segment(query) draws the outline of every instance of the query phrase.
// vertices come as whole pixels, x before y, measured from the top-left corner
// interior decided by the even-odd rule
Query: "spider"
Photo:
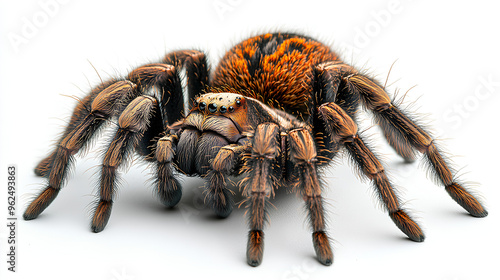
[[[114,136],[107,145],[99,175],[98,200],[94,208],[91,229],[95,232],[103,231],[109,219],[117,186],[118,170],[130,157],[134,151],[154,166],[154,190],[165,207],[174,207],[181,199],[182,189],[178,179],[179,174],[204,177],[206,202],[219,217],[227,217],[234,208],[234,193],[229,189],[230,177],[241,176],[239,186],[245,199],[249,226],[247,249],[247,263],[257,267],[263,259],[264,231],[269,205],[275,189],[289,186],[303,197],[312,230],[312,239],[318,261],[326,266],[333,263],[333,255],[326,229],[320,172],[344,149],[362,176],[370,180],[393,222],[411,240],[418,242],[424,241],[424,232],[403,208],[383,166],[359,134],[355,118],[360,105],[372,112],[387,141],[405,161],[414,161],[418,153],[422,153],[436,178],[454,200],[474,217],[486,217],[487,212],[480,202],[456,180],[453,170],[431,136],[395,104],[380,84],[344,62],[328,46],[306,36],[288,33],[269,33],[247,39],[230,49],[210,76],[205,54],[196,50],[182,50],[168,53],[161,62],[140,66],[121,79],[112,79],[96,86],[77,104],[67,126],[53,151],[36,166],[35,173],[46,178],[46,186],[27,208],[24,214],[26,220],[34,219],[45,210],[56,197],[64,183],[74,155],[89,145],[90,140],[103,125],[113,119],[117,120]],[[183,89],[179,73],[184,69],[187,79],[187,90]],[[188,108],[184,108],[185,95],[189,100]]]

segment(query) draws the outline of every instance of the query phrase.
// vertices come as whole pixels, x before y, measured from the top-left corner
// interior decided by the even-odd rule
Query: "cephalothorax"
[[[63,184],[73,155],[86,146],[93,135],[108,119],[117,118],[116,130],[104,156],[99,178],[99,199],[94,210],[91,228],[95,232],[102,231],[108,222],[116,190],[117,171],[133,149],[155,168],[155,189],[161,201],[168,207],[173,207],[181,200],[182,191],[178,179],[179,173],[202,176],[205,180],[206,201],[220,217],[227,217],[234,206],[232,191],[228,189],[228,176],[241,175],[240,188],[245,196],[250,228],[247,251],[247,262],[253,266],[261,264],[263,253],[263,233],[269,201],[278,186],[292,185],[305,201],[313,234],[313,244],[319,261],[327,266],[333,262],[333,255],[326,231],[321,186],[317,170],[329,164],[341,149],[345,149],[363,176],[369,178],[394,223],[413,241],[424,241],[424,235],[417,223],[402,209],[400,201],[380,162],[367,146],[358,132],[355,116],[360,104],[372,112],[385,137],[398,154],[408,161],[414,161],[417,152],[423,153],[433,173],[453,199],[474,217],[485,217],[487,212],[478,200],[457,182],[447,160],[439,151],[430,135],[397,107],[380,84],[340,60],[330,48],[308,37],[283,32],[252,37],[233,47],[223,58],[210,77],[204,53],[193,50],[177,51],[167,54],[161,62],[137,67],[124,78],[106,81],[96,87],[78,103],[69,122],[54,151],[35,168],[36,174],[47,178],[47,186],[31,203],[24,214],[26,220],[34,219],[55,199]],[[183,68],[187,74],[187,89],[183,89],[179,74]],[[183,118],[185,95],[189,102],[188,114]]]

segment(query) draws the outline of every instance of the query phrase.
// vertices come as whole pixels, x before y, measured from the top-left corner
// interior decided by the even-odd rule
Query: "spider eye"
[[[241,101],[240,100],[236,100],[235,104],[236,102],[236,105],[240,106],[241,105]]]
[[[206,103],[205,102],[201,102],[200,104],[199,102],[199,109],[203,111],[203,109],[204,111],[206,107]]]
[[[208,106],[208,108],[209,112],[214,113],[217,111],[217,105],[214,103],[210,103]]]
[[[227,107],[225,106],[221,106],[219,110],[221,114],[222,113],[226,113],[227,111]]]
[[[231,105],[228,109],[228,110],[230,113],[234,112],[234,107],[232,106]]]

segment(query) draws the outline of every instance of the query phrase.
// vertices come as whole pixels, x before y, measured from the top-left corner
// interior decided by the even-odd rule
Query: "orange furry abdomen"
[[[295,115],[308,115],[309,108],[313,97],[313,89],[314,85],[313,76],[314,66],[326,61],[333,61],[338,60],[337,55],[330,48],[315,40],[302,36],[290,34],[274,33],[276,34],[266,34],[250,38],[235,46],[227,52],[215,70],[210,89],[211,92],[233,92],[257,99],[272,107],[281,109]]]

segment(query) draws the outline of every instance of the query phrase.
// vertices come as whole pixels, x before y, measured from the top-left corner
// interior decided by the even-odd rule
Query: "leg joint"
[[[278,139],[279,135],[279,128],[277,124],[271,123],[266,123],[258,126],[253,136],[252,147],[252,157],[256,158],[260,157],[262,158],[273,159],[278,156],[280,151],[280,147]]]
[[[105,118],[109,117],[114,111],[116,106],[121,102],[118,102],[131,93],[137,86],[133,83],[129,81],[119,81],[107,87],[94,98],[91,105],[91,111],[95,116]]]
[[[345,141],[353,137],[357,134],[358,129],[356,124],[352,118],[338,105],[332,102],[333,103],[325,103],[319,107],[319,113],[320,117],[326,124],[326,126],[330,133],[340,138],[339,140]]]
[[[288,135],[290,150],[290,156],[291,160],[298,164],[310,164],[317,161],[317,154],[315,142],[310,133],[307,129],[300,128],[289,131]]]
[[[376,108],[382,108],[388,106],[392,103],[390,98],[381,86],[376,83],[369,78],[365,76],[361,75],[353,75],[347,78],[348,83],[352,84],[360,94],[361,97],[367,107],[372,110],[376,110]]]
[[[221,148],[218,153],[214,159],[211,163],[211,167],[216,171],[227,173],[229,173],[233,167],[236,159],[236,152],[239,146],[240,145],[233,144],[229,145],[228,145]]]
[[[169,163],[173,160],[175,152],[174,153],[175,142],[174,142],[177,138],[177,136],[173,135],[168,135],[159,139],[156,146],[155,156],[157,161],[161,163]]]
[[[133,132],[139,132],[144,131],[147,127],[149,120],[150,116],[154,110],[155,106],[157,106],[157,101],[153,97],[147,96],[139,96],[132,101],[125,109],[120,116],[118,120],[119,127],[127,130]]]

